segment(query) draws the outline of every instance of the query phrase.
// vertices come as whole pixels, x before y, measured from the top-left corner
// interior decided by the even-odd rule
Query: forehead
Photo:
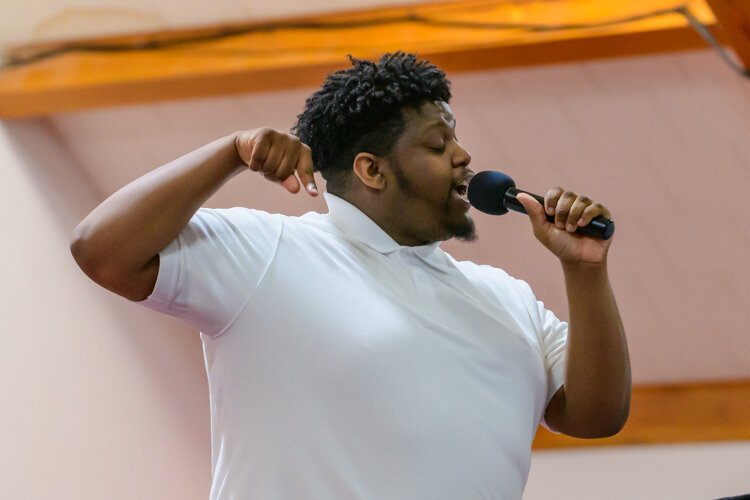
[[[404,108],[404,115],[407,131],[411,131],[416,133],[423,132],[435,126],[446,126],[450,128],[455,128],[456,124],[456,119],[450,107],[446,102],[440,101],[429,101],[423,103],[419,109],[409,108]]]

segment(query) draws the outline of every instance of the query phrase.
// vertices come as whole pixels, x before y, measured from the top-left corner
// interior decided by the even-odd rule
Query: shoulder
[[[234,207],[230,208],[200,208],[193,217],[193,220],[202,221],[206,223],[220,223],[237,224],[268,221],[275,221],[280,222],[285,216],[281,214],[271,213],[265,211],[243,207]]]
[[[495,285],[507,285],[516,280],[502,269],[486,264],[478,264],[472,261],[465,260],[461,261],[456,260],[449,255],[449,258],[455,267],[470,280],[484,282]]]
[[[286,224],[296,224],[300,218],[277,213],[271,213],[266,211],[244,207],[233,207],[231,208],[201,208],[195,213],[190,222],[190,226],[195,230],[215,234],[230,232],[235,233],[254,233],[268,231],[278,234]]]
[[[496,296],[504,298],[511,296],[520,298],[526,301],[535,299],[530,287],[525,281],[512,276],[504,270],[487,264],[480,264],[470,261],[457,261],[453,257],[449,256],[454,266],[473,283]]]
[[[308,245],[317,242],[345,240],[344,236],[338,228],[332,223],[327,215],[316,212],[309,212],[299,216],[271,213],[261,210],[242,207],[218,209],[203,208],[197,212],[191,223],[198,231],[218,237],[230,233],[242,239],[265,235],[278,241]]]

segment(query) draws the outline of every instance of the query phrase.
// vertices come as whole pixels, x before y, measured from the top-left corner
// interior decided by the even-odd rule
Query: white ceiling
[[[452,75],[459,137],[472,154],[474,170],[497,169],[511,173],[520,187],[540,193],[557,184],[588,194],[610,206],[617,222],[617,232],[610,256],[611,275],[629,338],[636,382],[669,382],[720,379],[750,378],[750,337],[747,326],[750,322],[750,230],[741,215],[750,183],[750,83],[729,70],[713,52],[699,52]],[[148,170],[206,142],[234,130],[267,125],[288,130],[312,89],[80,112],[52,117],[50,122],[68,144],[83,174],[90,177],[103,197]],[[471,245],[449,242],[443,246],[458,257],[496,265],[530,282],[540,298],[563,317],[567,316],[561,272],[556,261],[534,240],[524,217],[515,213],[499,218],[476,214],[481,240]],[[250,173],[233,180],[210,201],[213,206],[241,205],[293,214],[325,209],[321,201],[292,195]]]
[[[105,35],[152,31],[259,20],[335,11],[354,10],[377,6],[400,5],[407,3],[424,3],[419,1],[405,2],[401,0],[278,0],[272,1],[226,0],[199,1],[195,0],[28,0],[11,2],[3,6],[3,14],[0,18],[0,47],[54,40],[71,39]]]

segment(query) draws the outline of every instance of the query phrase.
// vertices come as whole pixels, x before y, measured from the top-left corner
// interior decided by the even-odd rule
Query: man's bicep
[[[565,401],[565,393],[564,386],[561,386],[555,393],[549,402],[545,410],[544,420],[548,428],[554,432],[560,432],[564,433]]]
[[[156,284],[159,271],[159,255],[157,254],[149,260],[145,266],[141,269],[136,271],[126,272],[116,269],[105,269],[92,274],[88,269],[84,271],[91,279],[104,288],[131,301],[138,302],[142,301],[149,297],[153,291]]]
[[[145,267],[133,276],[131,288],[127,290],[128,295],[120,294],[132,301],[140,302],[146,299],[152,294],[156,284],[160,267],[160,258],[158,253],[148,262]]]

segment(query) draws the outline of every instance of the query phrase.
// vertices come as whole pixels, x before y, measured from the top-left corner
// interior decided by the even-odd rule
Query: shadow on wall
[[[76,160],[60,138],[56,130],[47,118],[30,118],[4,122],[2,125],[29,178],[47,204],[48,212],[56,218],[60,229],[69,235],[73,228],[101,199],[100,193],[95,192],[94,184],[75,165]]]
[[[57,354],[72,358],[67,363],[91,364],[80,368],[82,372],[94,373],[103,367],[108,371],[99,375],[107,378],[113,392],[117,391],[117,384],[144,374],[149,386],[141,397],[146,401],[155,392],[160,406],[152,410],[166,413],[178,428],[184,428],[184,434],[195,438],[196,453],[205,458],[206,471],[210,465],[208,394],[200,343],[196,333],[176,321],[140,307],[97,286],[78,269],[69,251],[68,242],[74,226],[104,198],[94,184],[78,166],[76,159],[47,118],[33,118],[0,123],[0,134],[5,134],[12,150],[9,158],[18,158],[17,174],[25,175],[32,186],[32,197],[24,189],[11,192],[8,206],[18,210],[11,216],[24,217],[30,204],[45,204],[38,209],[52,220],[43,230],[54,229],[60,233],[39,241],[59,243],[59,248],[44,248],[28,258],[29,262],[53,254],[66,256],[71,269],[61,270],[60,275],[80,279],[81,283],[62,282],[50,283],[55,295],[62,294],[61,301],[70,304],[67,316],[54,319],[59,304],[39,314],[53,317],[46,320],[57,324],[59,332],[25,332],[29,338],[36,336],[38,341],[44,342],[44,335],[69,336],[69,341],[62,344],[72,351]],[[29,270],[28,282],[13,284],[24,300],[23,308],[34,311],[40,296],[33,289],[47,276],[39,276],[41,270],[34,268]],[[33,216],[19,238],[19,244],[33,248],[37,246]],[[74,351],[93,351],[100,342],[107,347],[100,355],[109,356],[113,350],[117,359],[103,360],[89,359]],[[24,328],[40,331],[42,322],[30,321]],[[86,387],[78,387],[74,397],[86,397]],[[90,311],[90,317],[71,317],[76,311]],[[117,394],[112,394],[111,400],[95,403],[106,405],[118,400]],[[53,371],[56,367],[44,365],[39,369]],[[117,352],[117,346],[126,346],[127,352]],[[78,342],[94,343],[82,349]],[[91,336],[102,335],[105,339],[96,339]],[[120,338],[106,339],[114,334]]]

